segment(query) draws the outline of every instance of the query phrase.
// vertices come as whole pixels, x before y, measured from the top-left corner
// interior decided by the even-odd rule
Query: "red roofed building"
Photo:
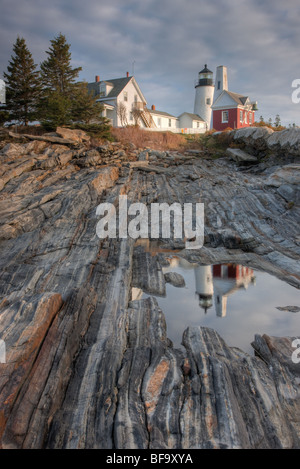
[[[229,127],[235,129],[251,126],[255,120],[255,110],[257,110],[257,103],[250,101],[249,97],[236,93],[228,91],[227,68],[223,66],[219,66],[217,69],[214,94],[214,98],[212,108],[212,126],[215,130],[220,131],[224,130]]]

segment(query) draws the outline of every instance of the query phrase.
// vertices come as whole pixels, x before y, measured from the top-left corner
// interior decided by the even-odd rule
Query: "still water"
[[[300,334],[300,294],[299,290],[269,274],[236,264],[225,264],[202,266],[190,263],[179,257],[173,257],[170,266],[163,269],[163,273],[176,272],[183,276],[185,283],[184,287],[175,287],[169,283],[166,284],[166,297],[157,297],[158,303],[165,315],[167,324],[167,335],[172,341],[175,347],[181,347],[182,332],[189,326],[205,326],[215,329],[223,338],[228,345],[240,348],[253,355],[253,349],[250,345],[256,333],[277,336],[295,336]],[[292,306],[291,310],[277,309]],[[150,296],[144,293],[143,297]]]

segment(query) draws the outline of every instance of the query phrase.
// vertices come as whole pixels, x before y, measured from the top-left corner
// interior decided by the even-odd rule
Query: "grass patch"
[[[229,129],[222,132],[217,132],[213,130],[208,131],[202,134],[198,134],[186,136],[186,149],[192,149],[204,151],[206,156],[215,159],[224,156],[226,149],[230,146],[234,146],[233,142],[233,138],[229,131],[232,129]]]
[[[169,132],[163,132],[147,131],[135,126],[127,126],[129,127],[117,128],[112,128],[111,131],[114,140],[119,142],[123,144],[132,144],[136,147],[141,149],[148,148],[164,151],[169,150],[184,150],[186,144],[186,140],[183,135],[175,133]]]

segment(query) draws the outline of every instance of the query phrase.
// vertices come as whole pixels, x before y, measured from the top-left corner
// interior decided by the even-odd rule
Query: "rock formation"
[[[257,334],[253,339],[254,356],[229,347],[215,331],[204,327],[190,327],[183,331],[183,350],[176,349],[168,338],[164,314],[153,295],[165,295],[165,281],[181,280],[163,276],[162,267],[174,253],[192,262],[204,264],[234,262],[268,271],[299,289],[300,284],[299,261],[300,256],[298,179],[299,175],[299,153],[291,150],[293,168],[285,166],[285,161],[241,168],[225,156],[213,161],[196,153],[161,152],[148,149],[141,150],[110,143],[93,148],[87,138],[62,132],[42,139],[27,137],[1,145],[0,196],[1,223],[0,228],[1,269],[0,280],[0,338],[6,344],[6,363],[0,363],[0,446],[7,449],[68,448],[130,449],[253,448],[300,448],[300,365],[292,362],[292,341],[299,336],[278,338]],[[185,249],[185,240],[162,241],[153,253],[131,238],[99,239],[96,234],[96,208],[102,201],[118,206],[119,195],[127,195],[128,203],[143,202],[148,206],[153,202],[203,202],[205,206],[205,245],[199,250]],[[268,139],[269,145],[291,149],[293,145],[272,135]],[[146,298],[132,299],[133,287],[146,293]],[[251,134],[252,141],[263,140],[269,132],[260,130],[260,137]]]

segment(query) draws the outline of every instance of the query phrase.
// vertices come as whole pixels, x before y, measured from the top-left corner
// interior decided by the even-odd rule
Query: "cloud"
[[[299,107],[291,102],[291,84],[293,79],[300,78],[298,70],[300,34],[298,23],[300,8],[298,0],[287,0],[283,3],[279,0],[212,0],[208,2],[201,0],[147,0],[141,1],[105,0],[54,0],[50,2],[43,0],[29,0],[22,2],[15,0],[2,0],[0,24],[0,76],[6,69],[17,35],[24,36],[37,64],[45,59],[45,52],[49,46],[49,41],[62,31],[71,45],[73,65],[83,67],[81,78],[91,82],[96,74],[105,79],[122,76],[133,71],[148,102],[155,103],[158,108],[177,115],[184,111],[193,111],[194,91],[194,81],[205,62],[214,71],[219,64],[228,66],[229,88],[234,91],[249,95],[251,99],[259,100],[260,113],[267,118],[280,114],[285,123],[299,121]]]

